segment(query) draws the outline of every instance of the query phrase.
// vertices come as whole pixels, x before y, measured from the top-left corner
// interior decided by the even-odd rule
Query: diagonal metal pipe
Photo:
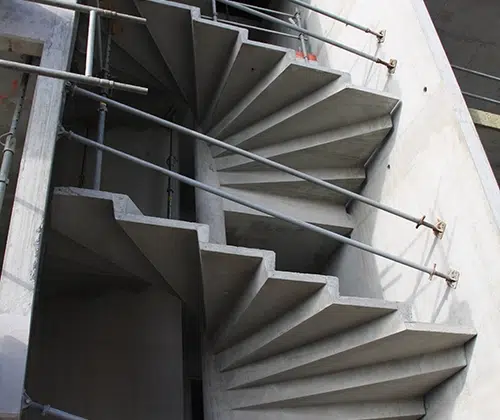
[[[85,145],[104,151],[142,166],[156,171],[193,187],[198,188],[226,199],[268,215],[290,223],[297,226],[320,234],[343,243],[390,260],[428,274],[432,278],[433,276],[440,277],[446,280],[450,286],[454,286],[457,281],[457,277],[439,272],[434,268],[429,268],[386,252],[315,225],[295,218],[240,198],[215,187],[208,185],[165,168],[146,161],[118,150],[96,142],[73,132],[68,131],[61,127],[60,134],[66,137],[77,141]]]
[[[280,171],[290,174],[299,178],[369,205],[415,223],[417,227],[424,226],[431,229],[437,234],[442,232],[442,228],[426,221],[425,216],[421,218],[415,217],[366,197],[325,181],[279,163],[245,150],[216,139],[204,134],[129,106],[106,97],[94,93],[78,87],[74,85],[69,84],[70,91],[77,95],[83,96],[96,101],[101,101],[112,107],[150,121],[170,129],[175,130],[188,136],[193,137],[211,144],[225,149]]]
[[[380,41],[384,39],[384,32],[377,32],[365,26],[356,23],[342,17],[326,11],[300,0],[287,0],[290,2],[310,10],[323,15],[331,18],[340,22],[344,23],[345,25],[353,27],[362,31],[373,35],[377,37]]]
[[[296,25],[284,21],[280,19],[258,11],[236,2],[229,0],[216,0],[219,2],[243,11],[261,18],[261,19],[269,21],[286,27],[297,32],[301,33],[347,51],[376,63],[386,66],[390,72],[394,71],[396,67],[395,60],[390,60],[390,63],[379,58],[345,45],[323,36],[310,31],[306,29],[300,28]]]

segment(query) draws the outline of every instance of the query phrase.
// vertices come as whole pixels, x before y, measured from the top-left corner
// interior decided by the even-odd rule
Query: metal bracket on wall
[[[437,238],[442,239],[446,229],[447,224],[443,221],[439,219],[438,219],[436,224],[435,226],[434,233]]]
[[[381,30],[379,33],[378,41],[379,43],[380,44],[384,42],[386,37],[386,30]]]
[[[454,269],[450,269],[445,279],[447,285],[451,288],[456,289],[458,285],[458,282],[460,277],[460,273],[459,271]],[[436,268],[436,263],[435,265],[434,263],[432,272],[431,272],[429,277],[429,281],[433,280],[435,274],[437,273]]]
[[[448,274],[448,278],[449,277],[446,281],[447,285],[452,288],[455,289],[457,288],[459,279],[460,277],[460,272],[456,270],[452,269],[451,269]]]

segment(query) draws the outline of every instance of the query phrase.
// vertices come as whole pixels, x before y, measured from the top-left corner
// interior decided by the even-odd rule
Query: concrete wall
[[[37,82],[20,167],[0,283],[0,418],[17,418],[20,408],[24,379],[32,306],[40,259],[41,243],[49,186],[49,182],[58,124],[62,105],[64,82],[40,77]],[[66,70],[69,64],[76,15],[72,12],[25,2],[21,0],[0,1],[0,45],[16,53],[36,55],[41,55],[41,66]]]
[[[27,377],[27,390],[36,400],[92,420],[183,419],[182,315],[180,301],[163,290],[151,288],[139,293],[120,291],[93,296],[54,296],[40,300],[34,318]],[[38,412],[30,409],[25,417],[29,420],[43,418]]]
[[[351,248],[343,248],[334,258],[326,271],[339,277],[341,293],[347,295],[377,297],[409,303],[416,321],[471,325],[477,329],[478,337],[468,348],[469,367],[427,397],[429,419],[452,420],[495,418],[500,407],[496,393],[500,386],[500,311],[500,277],[499,192],[476,131],[445,54],[422,0],[313,0],[314,4],[373,28],[387,30],[387,40],[380,46],[374,37],[314,14],[308,17],[308,27],[339,41],[385,59],[398,58],[398,68],[393,76],[384,67],[333,47],[313,42],[313,51],[318,55],[320,63],[350,73],[355,84],[390,92],[401,96],[402,106],[395,117],[395,127],[385,146],[368,168],[368,181],[362,193],[417,216],[426,215],[429,221],[444,220],[448,224],[443,240],[436,239],[432,232],[423,228],[416,230],[411,223],[360,204],[352,206],[352,214],[356,223],[353,238],[408,259],[445,272],[452,268],[459,270],[461,275],[457,290],[449,289],[441,279],[435,278],[430,283],[428,275]]]

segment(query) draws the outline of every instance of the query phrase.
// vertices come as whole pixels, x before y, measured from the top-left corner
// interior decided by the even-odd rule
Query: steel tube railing
[[[57,7],[80,12],[87,13],[94,11],[100,16],[111,18],[121,19],[126,20],[137,23],[144,24],[146,23],[146,19],[138,16],[129,15],[121,13],[116,12],[111,10],[90,6],[85,5],[77,3],[70,3],[65,1],[59,0],[24,0],[26,1],[46,5]]]
[[[441,232],[438,227],[424,220],[424,218],[417,218],[405,213],[363,196],[297,170],[250,152],[216,139],[204,134],[153,115],[105,97],[72,85],[69,89],[76,94],[97,101],[101,101],[112,107],[163,126],[167,128],[175,130],[190,137],[193,137],[211,144],[225,149],[270,167],[297,177],[304,180],[341,194],[410,221],[417,224],[417,226],[424,226],[429,228],[436,232]]]
[[[349,52],[369,60],[378,64],[381,64],[387,67],[390,71],[394,71],[396,65],[392,62],[387,62],[379,58],[355,49],[305,29],[300,28],[296,25],[286,22],[282,20],[258,11],[236,2],[229,0],[216,0],[222,3],[246,12],[246,13],[254,15],[268,21],[284,26],[297,32],[302,33]]]
[[[384,34],[380,32],[377,32],[369,28],[346,19],[342,17],[326,11],[317,7],[311,5],[303,1],[299,0],[287,0],[290,2],[333,19],[360,30],[364,32],[369,33],[375,36],[380,40],[384,39]]]
[[[497,81],[500,81],[500,77],[495,76],[485,73],[483,73],[478,71],[455,65],[452,64],[451,67],[457,70],[465,72],[476,75],[481,77],[486,78]]]
[[[6,135],[3,152],[2,161],[0,168],[0,213],[2,210],[5,196],[11,170],[12,163],[16,147],[16,136],[18,125],[21,115],[26,94],[29,77],[29,73],[23,73],[21,79],[19,90],[19,94],[14,111],[9,131]]]
[[[261,7],[245,3],[237,2],[239,3],[256,10],[264,11],[270,13],[271,13],[282,16],[289,17],[294,17],[294,15],[289,13],[279,11],[263,7]]]
[[[193,179],[141,159],[123,152],[101,144],[62,128],[61,127],[60,134],[77,141],[85,145],[96,148],[135,163],[139,165],[156,171],[193,187],[198,188],[257,211],[282,220],[310,231],[315,232],[343,243],[412,268],[430,275],[440,277],[453,284],[457,281],[450,276],[435,270],[435,268],[429,268],[394,255],[328,230],[312,224],[270,209],[240,198],[215,187],[200,182]]]
[[[49,77],[73,82],[77,82],[89,85],[97,86],[105,88],[121,90],[141,94],[148,94],[148,88],[117,82],[110,80],[89,76],[58,70],[45,68],[7,60],[0,59],[0,68],[5,68],[28,73],[36,74]]]
[[[250,29],[258,30],[264,32],[270,33],[295,39],[299,39],[299,36],[274,30],[269,29],[255,26],[233,21],[221,19],[218,19],[219,22],[231,24],[232,25]]]
[[[95,44],[96,28],[97,15],[95,10],[91,10],[89,15],[88,30],[87,40],[86,57],[85,72],[85,76],[92,76],[93,70],[94,48]]]
[[[466,96],[477,99],[495,104],[500,105],[500,100],[496,100],[491,98],[482,96],[480,95],[474,94],[467,92],[462,91],[462,93],[465,97]]]

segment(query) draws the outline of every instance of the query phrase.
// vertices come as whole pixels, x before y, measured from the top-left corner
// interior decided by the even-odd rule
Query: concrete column
[[[223,204],[223,199],[217,196],[198,189],[196,191],[196,213],[198,222],[209,225],[210,229],[210,236],[209,240],[211,243],[226,244],[226,235]],[[219,188],[219,180],[214,160],[208,145],[201,141],[196,141],[195,148],[195,177],[199,181]]]
[[[38,76],[19,173],[0,281],[0,419],[16,419],[20,418],[21,400],[23,392],[33,304],[41,255],[42,239],[57,130],[63,102],[64,81]],[[43,49],[39,66],[67,70],[71,54],[75,24],[75,12],[16,0],[0,3],[0,38],[7,39],[15,53],[35,54]]]

